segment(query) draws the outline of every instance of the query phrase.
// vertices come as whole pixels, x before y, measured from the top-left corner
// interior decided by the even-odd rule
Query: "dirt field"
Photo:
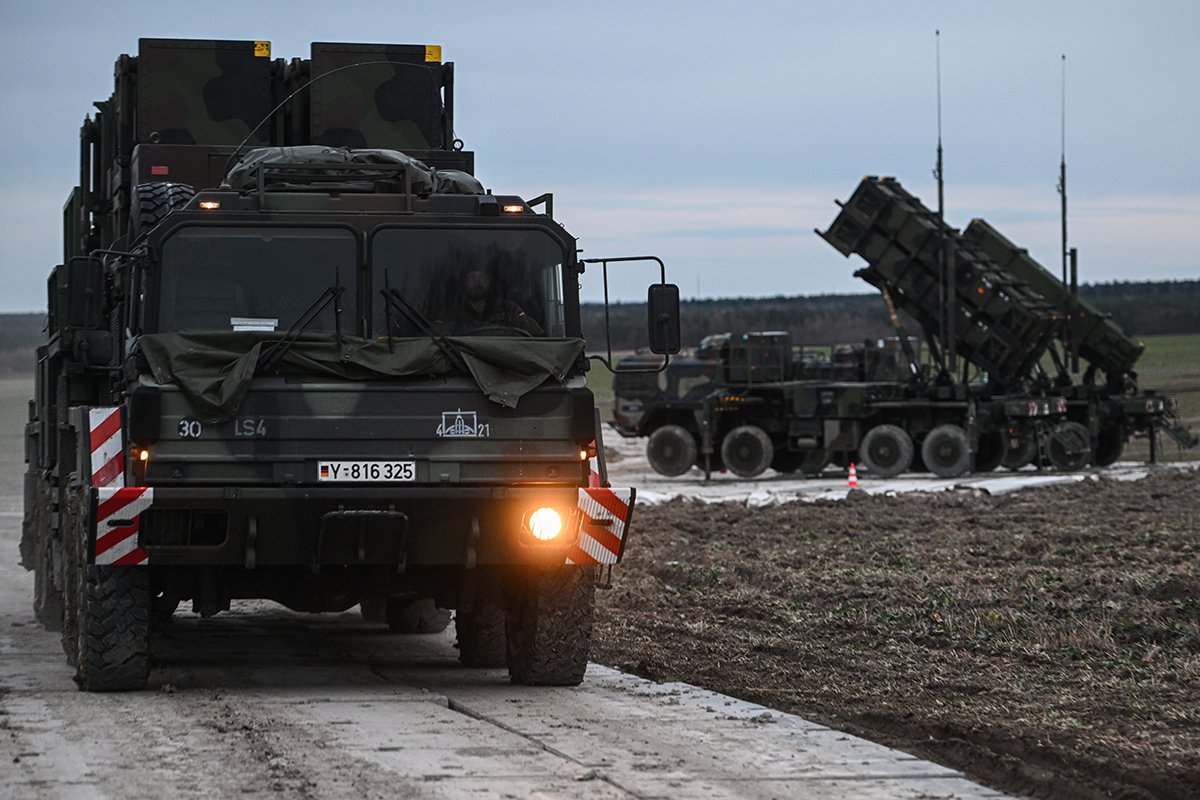
[[[680,680],[794,712],[952,766],[996,788],[1034,797],[1195,798],[1200,790],[1200,472],[1163,470],[1140,482],[1092,480],[993,497],[973,491],[874,497],[855,492],[844,502],[798,503],[752,510],[735,503],[711,505],[681,500],[637,511],[635,538],[609,592],[603,592],[595,659],[657,680]]]

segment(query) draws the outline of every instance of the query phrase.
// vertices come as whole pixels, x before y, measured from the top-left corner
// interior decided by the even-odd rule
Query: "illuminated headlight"
[[[555,509],[544,507],[531,512],[526,519],[526,527],[532,536],[541,541],[551,541],[561,534],[563,527],[561,515]]]

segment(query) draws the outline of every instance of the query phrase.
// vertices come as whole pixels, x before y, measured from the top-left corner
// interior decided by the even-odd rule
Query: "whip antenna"
[[[951,243],[946,237],[944,211],[944,183],[942,129],[940,51],[940,30],[935,30],[937,137],[936,162],[934,173],[937,182],[938,204],[938,225],[939,263],[942,277],[940,295],[942,306],[940,325],[942,341],[946,350],[947,360],[945,367],[952,377],[957,368],[956,358],[955,293],[955,279],[953,261],[949,250]]]
[[[1061,79],[1061,151],[1059,180],[1057,190],[1061,197],[1061,240],[1062,280],[1065,287],[1068,282],[1068,239],[1067,216],[1067,192],[1065,154],[1065,83],[1066,79],[1065,60],[1065,53],[1061,57],[1062,70]]]

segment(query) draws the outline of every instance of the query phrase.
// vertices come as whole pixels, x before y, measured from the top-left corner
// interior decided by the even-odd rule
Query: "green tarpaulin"
[[[261,356],[281,336],[263,332],[151,333],[140,338],[140,347],[157,382],[176,384],[194,403],[197,415],[212,423],[233,418],[250,386]],[[301,335],[287,350],[275,369],[284,373],[360,381],[410,376],[450,374],[456,369],[435,342],[427,338],[396,338],[391,343],[344,337],[340,353],[332,336]],[[522,396],[548,380],[562,381],[585,347],[583,340],[504,337],[446,337],[445,341],[460,353],[471,375],[489,401],[514,409]]]

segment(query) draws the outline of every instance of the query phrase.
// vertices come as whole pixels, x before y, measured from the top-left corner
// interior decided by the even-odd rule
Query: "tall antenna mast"
[[[1062,68],[1061,85],[1061,153],[1059,183],[1056,188],[1061,197],[1061,240],[1062,280],[1065,288],[1068,283],[1068,240],[1067,217],[1067,195],[1065,151],[1065,53],[1061,57]]]
[[[944,215],[944,186],[940,66],[940,30],[935,30],[937,110],[937,142],[935,175],[938,195],[939,261],[942,279],[940,295],[942,310],[940,323],[941,337],[947,357],[945,367],[951,377],[956,371],[955,300],[954,269],[949,250],[950,244],[946,237]]]
[[[1064,312],[1066,331],[1064,346],[1064,358],[1072,372],[1078,373],[1079,369],[1077,344],[1075,340],[1074,319],[1077,309],[1077,252],[1069,247],[1067,213],[1068,208],[1065,151],[1066,57],[1064,53],[1061,57],[1061,143],[1060,173],[1057,189],[1061,197],[1061,237],[1062,279],[1064,290]]]

